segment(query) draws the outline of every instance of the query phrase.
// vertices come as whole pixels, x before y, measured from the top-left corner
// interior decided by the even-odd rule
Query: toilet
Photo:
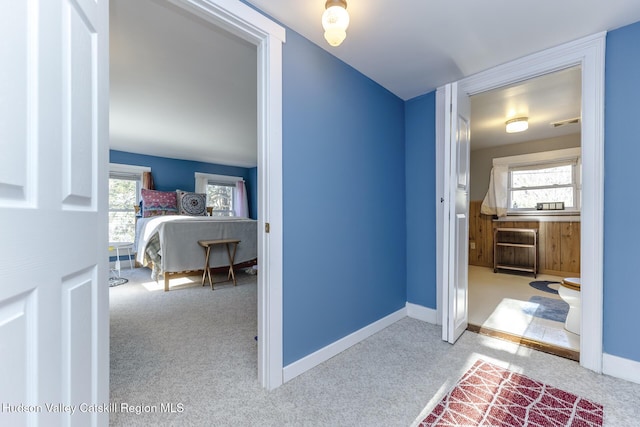
[[[570,306],[565,323],[565,329],[580,336],[581,310],[581,296],[580,292],[581,282],[581,278],[564,278],[558,289],[559,296]]]

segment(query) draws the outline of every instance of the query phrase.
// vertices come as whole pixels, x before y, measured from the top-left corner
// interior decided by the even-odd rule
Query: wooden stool
[[[211,248],[216,245],[225,245],[227,252],[229,264],[229,268],[227,281],[232,280],[235,287],[236,281],[233,267],[237,246],[241,241],[237,239],[219,239],[215,240],[201,240],[197,243],[205,249],[205,262],[202,280],[203,287],[207,276],[212,290],[214,289],[209,263]],[[231,251],[229,245],[233,244],[233,252]]]

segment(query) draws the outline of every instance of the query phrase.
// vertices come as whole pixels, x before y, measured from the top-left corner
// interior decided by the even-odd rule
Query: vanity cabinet
[[[493,267],[495,274],[500,269],[534,273],[534,278],[536,278],[538,269],[538,229],[528,228],[502,228],[498,227],[494,229],[494,243],[493,247],[494,263]]]

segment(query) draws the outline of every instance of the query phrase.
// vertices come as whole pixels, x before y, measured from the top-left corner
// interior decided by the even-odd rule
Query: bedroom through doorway
[[[143,109],[131,107],[120,112],[121,123],[134,126],[147,125],[145,131],[157,133],[155,138],[134,133],[138,140],[168,150],[178,150],[181,154],[177,158],[193,155],[188,143],[195,134],[197,123],[222,126],[214,114],[208,114],[202,103],[179,108],[178,96],[182,94],[177,83],[190,83],[212,71],[207,67],[192,67],[197,75],[192,79],[183,74],[166,80],[166,84],[156,84],[154,89],[170,100],[163,102],[154,97],[146,98],[136,95],[137,84],[117,85],[114,68],[126,65],[134,60],[146,62],[131,70],[134,83],[143,83],[149,80],[149,72],[167,70],[155,65],[157,60],[169,61],[171,69],[187,63],[169,55],[179,38],[196,27],[208,26],[209,31],[217,33],[216,37],[245,45],[251,49],[254,66],[243,67],[242,73],[228,72],[224,75],[238,76],[249,70],[253,76],[250,84],[227,84],[224,89],[253,87],[252,126],[234,126],[238,129],[245,127],[252,129],[254,163],[256,178],[258,258],[261,262],[256,303],[253,310],[257,323],[251,336],[251,345],[256,346],[255,336],[261,336],[254,359],[257,363],[258,378],[263,387],[274,388],[282,383],[281,324],[281,308],[276,299],[268,298],[271,293],[280,294],[282,285],[281,220],[282,216],[281,181],[281,124],[280,119],[282,98],[280,81],[281,45],[285,38],[284,29],[242,4],[220,5],[215,1],[168,2],[164,3],[145,1],[132,2],[111,1],[111,49],[120,49],[121,57],[111,56],[111,109],[119,95],[128,96],[129,100],[143,100],[186,123],[187,136],[171,144],[171,137],[175,137],[170,121]],[[163,21],[149,18],[151,14],[158,11],[174,13],[179,19],[190,21],[188,25],[171,30],[168,24],[142,42],[136,37],[145,38],[143,27]],[[130,33],[114,43],[114,13],[118,6],[136,8],[122,15],[131,20]],[[220,61],[220,55],[205,56],[202,43],[210,37],[200,37],[179,52],[197,54],[198,58],[226,65],[233,61]],[[204,151],[198,153],[195,161],[225,163],[216,161],[221,157],[213,142],[217,140],[229,142],[230,137],[211,138]],[[116,120],[111,121],[111,149],[124,149],[114,141],[123,135],[113,131]],[[193,97],[211,89],[210,85],[197,87],[185,95]],[[222,108],[224,112],[234,112],[233,103],[226,102]],[[120,138],[125,148],[132,147],[133,139]],[[270,222],[273,231],[267,236],[262,231]],[[205,101],[220,100],[221,96],[209,96]],[[226,30],[222,30],[214,23],[225,22]],[[141,114],[142,120],[134,120],[135,114]],[[179,174],[177,168],[172,175],[175,179]],[[166,152],[153,154],[169,157]],[[112,112],[112,119],[119,117]],[[163,39],[164,43],[154,44]]]

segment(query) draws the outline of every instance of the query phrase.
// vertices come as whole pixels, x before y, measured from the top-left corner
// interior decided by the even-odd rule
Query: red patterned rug
[[[565,391],[547,385],[501,367],[479,360],[465,374],[455,387],[443,398],[433,410],[419,425],[420,427],[469,426],[538,426],[542,427],[555,426],[573,426],[588,427],[603,426],[603,406]]]

